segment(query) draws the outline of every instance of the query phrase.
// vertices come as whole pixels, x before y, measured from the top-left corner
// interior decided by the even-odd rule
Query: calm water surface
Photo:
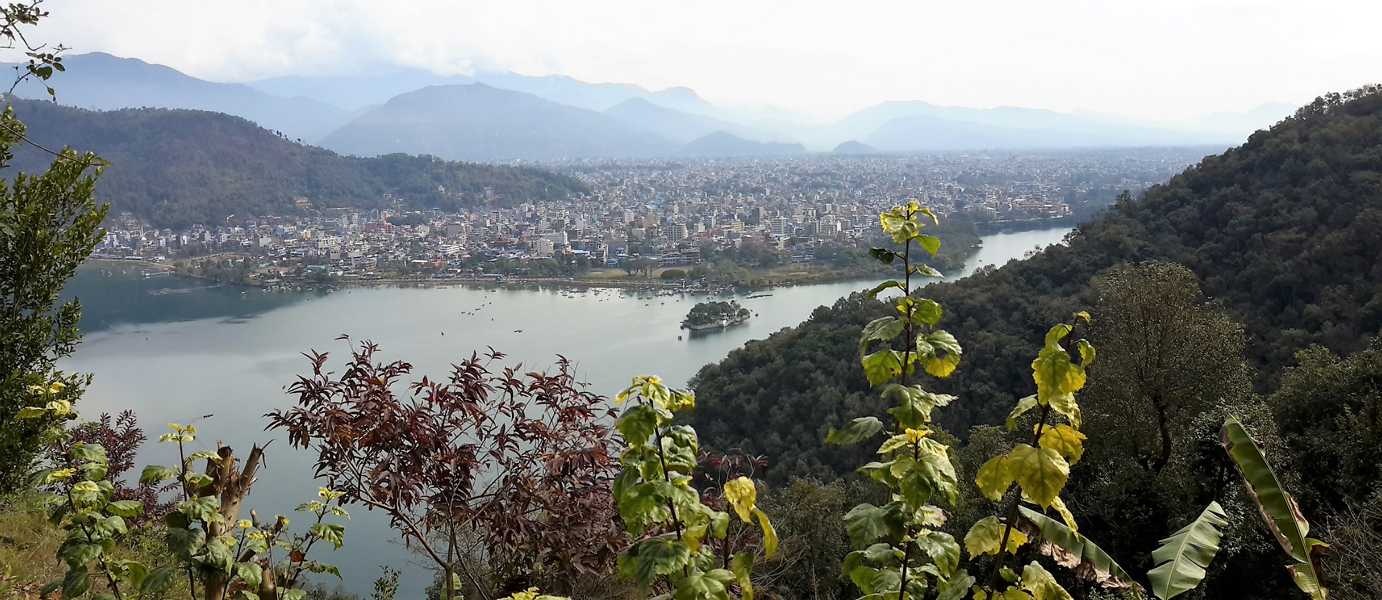
[[[310,349],[331,352],[337,365],[349,349],[340,334],[381,344],[380,359],[412,361],[416,375],[444,376],[450,364],[490,345],[532,370],[548,369],[557,353],[572,358],[580,376],[598,392],[612,395],[635,374],[658,373],[674,385],[684,385],[701,366],[722,359],[730,350],[806,319],[813,309],[871,285],[871,280],[774,289],[768,297],[738,300],[757,314],[746,324],[708,335],[689,337],[678,326],[691,306],[706,297],[641,295],[614,289],[580,291],[536,287],[527,289],[466,287],[349,289],[330,293],[269,293],[168,277],[130,278],[86,268],[64,292],[83,301],[85,340],[62,368],[94,373],[95,380],[79,408],[87,416],[133,408],[153,440],[167,422],[197,421],[202,434],[197,449],[213,449],[218,439],[244,455],[251,444],[275,440],[249,504],[263,517],[286,512],[315,494],[310,455],[290,450],[283,436],[263,431],[266,412],[293,403],[283,388],[311,368],[301,353]],[[353,507],[343,550],[317,557],[341,566],[347,590],[366,597],[382,563],[404,570],[399,598],[420,598],[431,576],[426,564],[403,549],[384,515]],[[1069,227],[984,236],[982,248],[957,277],[987,265],[1000,265],[1039,247],[1060,241]],[[172,448],[148,442],[138,464],[177,462]]]

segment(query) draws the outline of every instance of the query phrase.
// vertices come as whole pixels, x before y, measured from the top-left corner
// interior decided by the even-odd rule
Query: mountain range
[[[1273,123],[1290,112],[1284,105],[1265,105],[1243,113],[1219,114],[1176,125],[1146,123],[1102,115],[1010,107],[984,109],[941,106],[919,101],[884,102],[823,125],[782,110],[749,110],[712,104],[687,87],[654,90],[626,83],[591,83],[560,75],[534,76],[485,69],[466,75],[440,75],[421,69],[399,67],[361,68],[362,76],[286,76],[242,83],[220,83],[199,79],[162,65],[97,52],[67,57],[67,70],[49,82],[58,90],[58,103],[101,110],[137,107],[185,108],[221,112],[245,118],[288,136],[342,152],[367,156],[395,152],[434,154],[443,158],[486,161],[701,156],[724,147],[727,156],[761,156],[794,153],[789,144],[802,144],[802,151],[826,151],[848,140],[858,141],[881,153],[1023,148],[1224,144]],[[43,83],[30,81],[15,90],[20,97],[46,98]],[[720,132],[709,141],[739,139],[761,145],[692,143]]]

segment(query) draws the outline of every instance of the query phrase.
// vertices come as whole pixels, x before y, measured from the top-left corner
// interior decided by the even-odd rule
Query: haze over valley
[[[71,73],[65,73],[58,103],[99,110],[150,107],[208,110],[240,116],[283,135],[345,154],[372,156],[396,152],[433,155],[450,160],[495,161],[545,161],[588,158],[633,158],[779,156],[830,151],[842,143],[855,142],[881,153],[1092,147],[1227,145],[1288,115],[1295,107],[1271,102],[1235,113],[1209,115],[1187,122],[1161,123],[1088,113],[1069,113],[1016,107],[974,108],[933,105],[922,100],[888,101],[861,108],[837,120],[822,121],[784,111],[775,122],[761,119],[749,112],[707,102],[692,89],[681,87],[651,90],[630,83],[590,83],[559,75],[528,76],[506,71],[480,71],[473,75],[441,76],[422,70],[393,67],[353,77],[290,76],[237,83],[210,82],[187,75],[165,66],[99,52],[67,57]],[[42,82],[28,81],[16,90],[21,97],[47,98]]]

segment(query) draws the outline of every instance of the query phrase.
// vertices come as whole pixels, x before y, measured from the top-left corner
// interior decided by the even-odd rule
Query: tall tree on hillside
[[[22,174],[8,170],[16,144],[28,143],[25,127],[8,107],[0,117],[0,173],[6,179],[0,183],[0,492],[18,486],[44,442],[44,434],[69,410],[49,411],[44,418],[16,420],[25,407],[70,406],[90,378],[57,371],[55,363],[72,352],[80,337],[77,327],[81,308],[75,300],[63,303],[58,300],[63,286],[105,233],[99,228],[107,210],[92,199],[100,162],[92,155],[81,155],[67,149],[54,153],[52,165],[42,174]],[[0,6],[0,48],[24,50],[29,62],[17,67],[17,79],[47,79],[61,67],[60,47],[48,47],[32,42],[24,31],[47,15],[36,2]]]
[[[1180,425],[1220,402],[1235,402],[1251,391],[1251,375],[1242,356],[1245,340],[1242,326],[1207,301],[1193,272],[1175,263],[1151,262],[1117,266],[1094,280],[1097,307],[1091,335],[1106,358],[1100,366],[1100,377],[1090,390],[1088,403],[1091,427],[1106,433],[1100,437],[1117,445],[1116,453],[1134,457],[1145,469],[1159,474],[1167,465],[1176,451],[1188,441],[1179,437]]]

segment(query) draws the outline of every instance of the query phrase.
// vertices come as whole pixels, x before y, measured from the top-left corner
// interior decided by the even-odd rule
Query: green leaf
[[[139,586],[141,594],[157,596],[170,589],[178,573],[177,569],[171,566],[164,566],[152,569]]]
[[[905,324],[902,320],[896,317],[889,316],[876,319],[868,323],[863,329],[859,343],[859,349],[862,355],[867,349],[871,342],[877,341],[888,342],[898,337],[903,332]]]
[[[941,244],[940,238],[935,236],[924,234],[916,236],[917,243],[929,254],[933,256],[936,255],[940,248]]]
[[[747,553],[741,552],[735,554],[730,563],[730,568],[735,577],[738,584],[739,584],[742,596],[742,600],[753,600],[754,594],[751,577],[751,569],[753,561],[753,556]]]
[[[677,600],[730,600],[726,584],[735,579],[733,574],[722,569],[717,569],[702,573],[694,572],[677,580],[673,597]]]
[[[104,509],[110,514],[123,517],[135,517],[142,514],[144,507],[142,501],[132,500],[111,501]]]
[[[218,511],[220,507],[219,496],[199,496],[191,499],[178,502],[176,506],[177,512],[186,516],[191,519],[207,522],[212,522],[221,518]]]
[[[898,257],[897,253],[889,249],[883,248],[871,248],[869,254],[874,258],[885,264],[891,264]]]
[[[251,562],[240,562],[235,565],[236,574],[240,580],[244,582],[249,589],[256,590],[259,588],[262,581],[262,574],[263,570],[262,566],[257,563]]]
[[[198,490],[209,485],[214,481],[212,477],[203,473],[189,472],[184,475],[184,480],[192,490]]]
[[[1206,575],[1206,570],[1219,550],[1222,536],[1221,529],[1229,525],[1227,515],[1217,502],[1211,502],[1196,519],[1170,536],[1161,540],[1161,545],[1153,551],[1152,560],[1158,566],[1147,572],[1154,594],[1162,600],[1167,600],[1197,587]]]
[[[624,555],[620,556],[620,572],[632,578],[645,588],[651,585],[657,577],[680,573],[684,565],[687,565],[691,557],[689,549],[674,538],[663,536],[638,542]]]
[[[73,543],[69,541],[60,548],[58,556],[66,562],[70,569],[86,569],[87,564],[101,556],[103,552],[101,545],[89,543]]]
[[[1316,566],[1314,552],[1322,544],[1309,538],[1309,524],[1301,512],[1295,499],[1283,486],[1255,441],[1236,418],[1229,418],[1221,428],[1221,441],[1227,452],[1237,466],[1259,508],[1264,520],[1282,548],[1295,563],[1286,567],[1302,591],[1317,600],[1323,600],[1328,591],[1321,585]]]
[[[864,356],[861,361],[868,382],[874,386],[889,382],[899,377],[902,373],[903,353],[893,350],[885,349]]]
[[[881,390],[880,397],[895,406],[886,411],[895,418],[899,424],[906,428],[919,429],[932,421],[931,415],[935,408],[945,406],[954,401],[956,397],[952,395],[928,392],[918,385],[905,386],[895,383],[889,383]]]
[[[697,468],[699,447],[697,434],[693,428],[683,425],[679,425],[667,429],[662,438],[663,459],[668,471],[690,474]]]
[[[926,555],[930,557],[942,577],[950,577],[956,573],[960,559],[960,546],[950,534],[936,531],[929,531],[917,536],[914,542]]]
[[[866,547],[878,541],[897,539],[901,534],[903,527],[903,518],[895,502],[881,508],[864,502],[852,508],[844,517],[847,532],[856,547]]]
[[[953,335],[947,332],[938,330],[919,335],[916,340],[916,348],[922,362],[923,368],[931,375],[941,378],[946,378],[953,372],[959,363],[962,350],[958,342]]]
[[[943,313],[942,306],[934,300],[922,298],[915,301],[913,305],[912,314],[913,322],[919,325],[934,326],[941,320]]]
[[[1048,448],[1035,448],[1026,444],[1019,444],[1011,450],[1008,456],[1009,467],[1025,495],[1034,503],[1044,508],[1050,506],[1065,485],[1069,474],[1069,465],[1059,453]]]
[[[940,582],[937,591],[937,600],[963,600],[969,593],[971,587],[977,579],[962,570],[957,573]]]
[[[1016,554],[1017,550],[1027,543],[1027,536],[1016,527],[1009,528],[995,516],[988,516],[975,523],[966,535],[964,540],[966,551],[972,559],[986,554],[999,555],[1003,534],[1006,528],[1009,534],[1006,547],[1006,553]]]
[[[344,526],[333,523],[317,523],[309,529],[310,534],[318,539],[332,544],[335,549],[339,550],[343,546]]]
[[[1016,431],[1016,420],[1038,405],[1037,398],[1034,394],[1020,399],[1007,418],[1005,424],[1008,431]]]
[[[918,263],[911,266],[911,270],[914,274],[926,277],[939,278],[943,277],[943,273],[928,265],[920,263]]]
[[[70,569],[66,574],[62,582],[62,597],[66,599],[79,597],[87,592],[90,587],[90,581],[88,572],[84,565],[81,569]]]
[[[176,479],[178,474],[178,470],[168,467],[156,465],[148,465],[143,469],[140,479],[140,483],[147,484],[157,484],[166,481]]]
[[[876,417],[869,416],[854,419],[843,428],[838,430],[831,428],[826,437],[826,444],[846,446],[857,444],[872,437],[881,431],[885,425]]]
[[[888,280],[876,286],[868,291],[867,294],[870,298],[875,298],[882,292],[888,289],[906,290],[902,283],[895,280]]]
[[[1105,587],[1118,588],[1132,586],[1135,580],[1105,551],[1065,524],[1025,507],[1019,507],[1020,514],[1037,528],[1042,539],[1050,544],[1042,546],[1042,552],[1051,556],[1061,565],[1074,565],[1075,572]],[[1077,568],[1083,565],[1089,565],[1089,569]]]

